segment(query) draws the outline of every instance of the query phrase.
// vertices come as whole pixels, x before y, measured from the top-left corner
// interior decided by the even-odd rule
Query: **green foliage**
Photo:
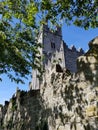
[[[55,1],[47,0],[4,0],[0,1],[0,74],[4,74],[5,73],[12,81],[21,82],[23,83],[22,78],[23,77],[27,78],[27,76],[31,73],[31,69],[38,69],[42,74],[41,58],[39,58],[38,54],[40,55],[38,48],[40,45],[36,43],[38,42],[36,37],[37,37],[39,30],[40,25],[42,24],[46,24],[46,22],[55,26],[60,25],[65,22],[66,24],[70,24],[72,23],[76,25],[76,26],[83,27],[87,29],[91,27],[93,28],[98,27],[98,5],[96,0],[62,0],[53,0]]]
[[[40,67],[36,64],[35,66],[34,61],[35,57],[37,60],[37,53],[39,53],[38,49],[39,45],[37,43],[37,39],[35,38],[37,35],[37,27],[35,21],[36,16],[35,16],[38,10],[36,5],[35,5],[34,1],[22,0],[23,1],[19,0],[5,0],[1,2],[0,3],[0,26],[0,68],[0,74],[4,74],[4,73],[12,80],[10,81],[14,81],[18,83],[21,82],[23,83],[21,77],[23,77],[27,78],[27,75],[31,74],[31,71],[33,67],[37,68],[37,66]],[[38,62],[40,66],[40,61],[38,61]]]
[[[11,100],[12,104],[12,106],[11,110],[13,111],[17,110],[17,107],[16,98],[12,98]]]
[[[64,24],[64,22],[68,24],[68,25],[72,23],[76,25],[77,26],[82,27],[86,29],[91,28],[89,27],[94,28],[98,27],[98,5],[96,0],[80,0],[82,1],[78,0],[57,0],[53,1],[47,0],[42,0],[41,4],[41,8],[42,12],[46,13],[45,14],[44,18],[47,22],[47,19],[48,21],[49,19],[52,24],[61,24],[63,22]]]

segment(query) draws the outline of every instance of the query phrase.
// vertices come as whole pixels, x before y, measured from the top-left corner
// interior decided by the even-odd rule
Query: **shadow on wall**
[[[60,109],[61,110],[60,117],[63,124],[64,125],[69,122],[70,122],[70,130],[78,130],[77,128],[77,124],[80,122],[84,128],[84,130],[88,130],[92,130],[89,125],[89,129],[88,129],[88,125],[90,124],[85,125],[82,121],[85,119],[84,108],[85,103],[87,106],[87,102],[86,98],[84,101],[83,98],[83,90],[81,87],[80,90],[76,84],[74,86],[71,82],[70,85],[65,85],[65,89],[63,92],[61,89],[61,95],[66,105],[66,110],[67,112],[64,116],[63,111],[64,110]],[[76,119],[79,118],[79,120]],[[62,106],[61,107],[62,109]]]
[[[48,124],[49,128],[52,127],[52,130],[63,130],[59,128],[61,124],[63,127],[64,128],[68,123],[70,128],[67,130],[79,130],[78,124],[80,124],[82,128],[80,129],[85,130],[96,130],[94,124],[91,124],[88,117],[87,119],[86,116],[86,108],[89,104],[88,100],[84,97],[86,97],[86,92],[84,92],[84,89],[80,87],[79,89],[78,83],[80,82],[78,77],[72,78],[72,75],[67,76],[67,78],[65,78],[66,77],[62,75],[65,74],[66,75],[69,73],[63,73],[63,74],[59,73],[57,74],[53,74],[53,79],[51,83],[52,83],[53,89],[53,94],[55,98],[58,98],[58,91],[60,92],[59,95],[60,100],[54,102],[53,106],[51,107],[47,106],[50,105],[45,102],[42,104],[45,104],[43,108],[42,106],[42,115],[40,116],[42,120],[46,121]],[[64,86],[63,84],[59,82],[59,78],[60,80],[62,76],[62,80],[63,82],[64,80]],[[56,120],[59,120],[60,118],[60,123],[59,125],[58,124],[57,123]],[[98,118],[95,118],[96,122],[98,122]],[[63,98],[63,103],[61,103],[61,102]],[[37,130],[41,130],[43,129],[39,129]],[[47,84],[46,87],[48,87]],[[44,96],[44,91],[43,94]],[[57,81],[57,85],[56,83]],[[43,124],[42,122],[41,124]],[[58,125],[58,128],[57,127],[57,126]],[[96,96],[97,98],[97,95]],[[48,127],[47,128],[48,130]]]
[[[83,77],[85,81],[89,81],[91,84],[98,85],[98,37],[96,37],[96,38],[89,42],[89,48],[90,48],[89,50],[85,55],[78,58],[77,63],[78,68],[78,72],[83,80]]]
[[[14,94],[10,101],[5,113],[3,120],[2,125],[3,130],[28,130],[26,129],[31,130],[48,130],[48,124],[47,126],[46,122],[43,122],[41,126],[41,129],[38,129],[38,122],[40,118],[40,113],[42,109],[42,102],[44,101],[41,101],[40,94],[39,90],[31,90],[27,92],[18,90],[15,96]]]
[[[60,119],[62,126],[66,126],[66,124],[69,124],[70,130],[79,130],[78,125],[79,123],[80,125],[82,130],[97,130],[96,126],[94,125],[97,124],[98,124],[98,115],[94,120],[95,124],[93,123],[90,122],[92,118],[86,117],[86,109],[89,105],[90,102],[86,97],[87,92],[82,85],[85,85],[83,84],[89,85],[85,87],[87,87],[98,84],[98,72],[97,74],[98,68],[98,49],[96,49],[96,46],[92,44],[91,46],[90,44],[90,49],[85,55],[80,57],[78,60],[78,73],[74,75],[70,73],[66,69],[66,72],[63,71],[61,74],[61,71],[57,73],[52,73],[51,78],[51,84],[53,91],[53,100],[55,97],[55,101],[56,100],[52,106],[53,107],[49,107],[49,104],[44,101],[44,106],[42,111],[42,115],[40,117],[47,122],[49,127],[51,126],[53,127],[52,130],[60,130],[60,124],[59,124],[57,129],[57,124],[56,120]],[[46,89],[49,87],[46,81],[45,83],[42,95],[41,97],[43,97],[45,93],[45,89]],[[56,98],[57,100],[59,95],[60,100],[57,101]],[[98,96],[96,92],[95,97],[97,97]],[[86,84],[89,80],[89,83],[91,84]],[[81,86],[80,88],[79,84],[82,84]],[[63,103],[61,103],[61,102],[63,98]],[[92,90],[89,91],[92,92]],[[94,99],[93,99],[94,101],[96,100]],[[52,94],[52,89],[51,92]]]

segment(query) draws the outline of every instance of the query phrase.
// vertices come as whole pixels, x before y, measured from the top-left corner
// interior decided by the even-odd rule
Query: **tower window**
[[[54,49],[55,49],[55,43],[53,42],[51,42],[51,48]]]

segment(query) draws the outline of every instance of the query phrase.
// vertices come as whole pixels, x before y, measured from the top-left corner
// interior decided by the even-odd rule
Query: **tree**
[[[21,76],[26,78],[31,72],[31,68],[35,69],[36,68],[41,72],[40,56],[36,55],[38,52],[39,54],[38,47],[42,47],[37,42],[37,37],[41,24],[45,24],[48,22],[49,26],[51,24],[55,27],[58,25],[62,24],[62,21],[66,23],[66,24],[70,24],[72,23],[80,27],[84,27],[85,29],[98,27],[98,17],[97,13],[98,11],[97,0],[46,0],[4,0],[0,1],[0,74],[7,74],[10,79],[16,81],[17,83],[21,81],[22,82]],[[12,72],[13,70],[14,74]],[[34,63],[39,63],[37,64]]]
[[[36,33],[37,27],[35,21],[37,11],[38,11],[36,6],[34,2],[30,2],[27,0],[5,0],[1,2],[0,3],[0,26],[0,74],[7,74],[8,77],[13,81],[13,80],[17,82],[22,82],[21,77],[23,77],[27,78],[27,77],[31,72],[32,67],[35,68],[40,69],[38,65],[33,62],[35,60],[40,63],[37,59],[37,58],[36,54],[39,53],[38,49],[39,45],[37,43],[36,45],[37,39],[35,38],[37,35],[37,31]]]
[[[71,24],[72,23],[76,25],[77,26],[85,28],[85,29],[94,28],[98,27],[98,5],[97,0],[42,0],[41,4],[40,2],[40,7],[42,11],[42,13],[44,12],[45,16],[44,14],[44,19],[47,20],[49,19],[52,24],[57,23],[55,24],[59,24],[63,22],[64,24],[64,22],[68,24]]]

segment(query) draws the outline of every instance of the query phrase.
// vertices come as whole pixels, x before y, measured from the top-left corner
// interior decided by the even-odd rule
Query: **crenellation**
[[[42,31],[45,32],[44,37],[46,34],[53,35],[55,37],[60,36],[58,37],[62,38],[62,32],[61,27],[57,27],[56,30],[52,31],[48,26],[49,25],[43,25],[42,27]]]
[[[62,37],[62,32],[61,27],[58,26],[56,30],[55,35]]]
[[[42,30],[45,31],[50,31],[49,27],[47,27],[49,26],[44,24],[42,27]]]
[[[79,55],[83,54],[82,55],[84,54],[84,50],[81,48],[77,51],[81,54]]]
[[[9,101],[5,101],[4,106],[8,107],[7,106],[9,105]]]
[[[70,50],[75,51],[77,51],[76,47],[73,45],[70,47]]]

